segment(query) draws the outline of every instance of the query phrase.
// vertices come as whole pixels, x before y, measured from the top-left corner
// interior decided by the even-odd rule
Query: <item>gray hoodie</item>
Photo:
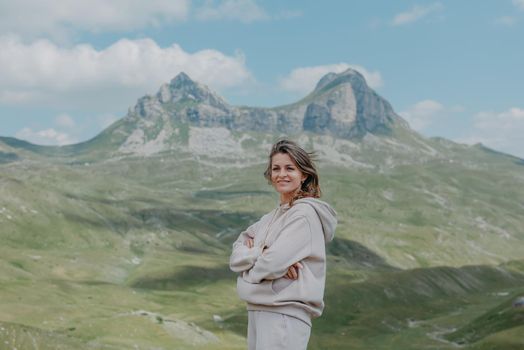
[[[295,201],[292,207],[287,204],[282,204],[267,214],[241,234],[233,244],[233,249],[230,259],[230,270],[240,273],[237,279],[237,291],[241,299],[247,301],[247,310],[262,310],[276,312],[296,317],[311,325],[311,319],[320,316],[324,307],[323,299],[326,273],[326,263],[325,244],[333,239],[337,222],[335,210],[327,203],[315,198],[304,198]],[[299,261],[304,267],[298,271],[298,279],[293,280],[282,277],[287,273],[288,267]],[[248,248],[245,244],[247,238],[254,238],[254,248]],[[269,247],[262,253],[264,245]]]

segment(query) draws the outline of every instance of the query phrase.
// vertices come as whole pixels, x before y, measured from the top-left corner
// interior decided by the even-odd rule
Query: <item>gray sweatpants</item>
[[[310,335],[311,327],[303,321],[297,318],[279,313],[262,311],[248,311],[248,350],[306,350]]]

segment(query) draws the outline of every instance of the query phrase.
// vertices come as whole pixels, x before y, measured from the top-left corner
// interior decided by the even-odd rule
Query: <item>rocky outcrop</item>
[[[272,133],[281,132],[293,135],[308,131],[320,134],[327,134],[346,139],[362,137],[367,133],[388,133],[395,122],[407,126],[400,117],[395,114],[389,103],[369,88],[363,76],[352,68],[340,74],[330,73],[321,79],[312,93],[294,104],[272,108],[256,108],[231,106],[222,98],[207,87],[192,80],[184,73],[180,73],[168,84],[162,85],[157,94],[141,98],[127,116],[156,122],[161,118],[164,122],[187,123],[192,126],[205,127],[224,127],[231,130],[244,131],[256,131]]]
[[[364,77],[352,68],[340,74],[330,73],[324,76],[319,82],[311,95],[312,102],[308,104],[303,124],[304,130],[320,133],[327,133],[346,139],[363,136],[369,132],[378,134],[389,132],[395,123],[404,127],[408,127],[406,122],[402,118],[395,114],[390,104],[368,87]]]

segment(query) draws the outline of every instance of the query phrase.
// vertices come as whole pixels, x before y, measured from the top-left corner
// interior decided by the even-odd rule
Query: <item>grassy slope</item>
[[[446,339],[453,341],[460,344],[475,342],[497,333],[504,331],[515,331],[515,327],[524,330],[524,309],[513,307],[512,302],[519,296],[519,292],[511,295],[502,303],[489,310],[459,329],[447,335]],[[520,339],[510,339],[516,341]]]
[[[235,292],[234,275],[226,268],[230,243],[239,231],[274,206],[276,199],[261,177],[262,166],[214,169],[194,162],[188,154],[167,154],[154,157],[95,163],[88,165],[55,163],[37,158],[0,165],[0,226],[0,320],[9,333],[0,331],[0,341],[17,341],[29,350],[28,333],[39,344],[80,344],[89,348],[126,349],[135,345],[146,348],[244,349],[245,311]],[[522,258],[522,227],[522,166],[477,149],[467,156],[476,167],[460,159],[451,167],[439,160],[416,166],[403,165],[385,171],[343,169],[325,164],[320,166],[326,200],[333,204],[339,213],[340,222],[336,241],[329,247],[330,255],[325,315],[315,323],[311,349],[346,349],[349,341],[357,349],[452,348],[442,337],[453,329],[480,330],[482,338],[469,338],[479,349],[494,344],[502,348],[519,341],[515,327],[490,327],[477,320],[492,309],[511,300],[496,293],[523,294],[522,263],[517,261],[500,269],[492,267],[507,260]],[[439,265],[461,266],[474,263],[480,266],[451,268]],[[213,315],[220,315],[224,322],[213,322]],[[218,339],[202,331],[211,330]]]
[[[74,162],[78,161],[83,163],[89,161],[95,161],[101,159],[110,157],[116,148],[115,145],[118,145],[125,141],[126,134],[119,132],[114,132],[118,127],[122,130],[128,131],[132,130],[134,126],[129,119],[122,118],[111,125],[95,137],[91,139],[81,143],[63,146],[46,146],[38,145],[11,137],[4,137],[0,136],[0,151],[3,147],[7,147],[18,150],[26,159],[34,159],[40,156],[49,157],[48,160],[55,158],[68,157],[67,161]],[[0,164],[1,164],[2,154],[0,152]]]

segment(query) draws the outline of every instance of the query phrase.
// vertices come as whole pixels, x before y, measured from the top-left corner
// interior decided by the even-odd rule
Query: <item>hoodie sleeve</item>
[[[259,283],[265,279],[276,279],[284,276],[291,265],[302,260],[311,254],[312,235],[308,219],[302,214],[290,218],[288,222],[283,227],[278,237],[272,245],[262,254],[258,258],[250,270],[244,272],[242,277],[246,282],[253,283]]]
[[[234,272],[241,272],[250,269],[253,265],[262,252],[263,248],[255,246],[251,248],[247,247],[244,243],[247,238],[254,238],[257,226],[258,226],[261,220],[256,223],[252,225],[246,230],[241,233],[237,239],[233,244],[232,254],[231,254],[229,263],[230,269]]]

